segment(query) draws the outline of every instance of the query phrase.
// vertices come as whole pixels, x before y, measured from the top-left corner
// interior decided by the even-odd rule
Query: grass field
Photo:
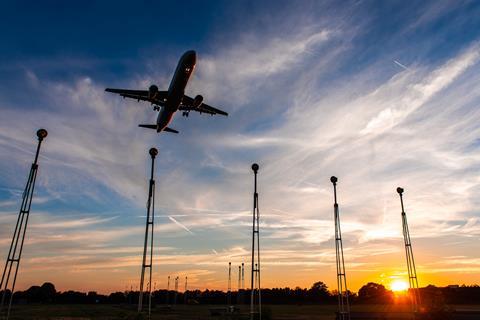
[[[138,316],[135,306],[99,305],[19,305],[13,307],[10,319],[43,320],[49,319],[54,320],[102,320],[123,319],[127,320],[142,319],[146,319]],[[285,320],[331,320],[335,319],[335,312],[337,308],[335,305],[271,305],[263,307],[269,310],[272,319]],[[248,306],[243,306],[239,314],[229,317],[215,316],[211,316],[210,311],[211,308],[220,308],[223,306],[208,306],[204,305],[192,306],[180,305],[170,311],[160,306],[152,310],[152,319],[156,319],[177,320],[181,319],[192,320],[215,319],[221,320],[224,319],[248,319]],[[408,306],[388,305],[356,305],[352,307],[352,312],[408,312]],[[456,309],[473,310],[480,311],[480,305],[473,306],[460,306]]]

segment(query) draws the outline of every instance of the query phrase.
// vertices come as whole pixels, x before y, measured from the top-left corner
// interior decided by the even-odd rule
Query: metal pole
[[[227,297],[227,306],[230,306],[231,304],[231,262],[229,262],[228,275],[228,280]]]
[[[242,261],[241,268],[241,286],[242,292],[240,300],[240,303],[243,304],[245,303],[245,297],[244,299],[245,290],[244,292],[245,287],[245,283],[244,272],[245,271],[244,267],[244,263]]]
[[[251,284],[250,319],[254,320],[254,293],[255,287],[254,289],[255,267],[255,225],[256,221],[255,217],[256,213],[255,214],[256,208],[256,189],[258,165],[253,164],[252,167],[253,172],[254,170],[254,194],[253,205],[253,209],[252,236],[252,246],[251,269]]]
[[[254,163],[251,167],[254,173],[254,186],[253,209],[252,238],[252,247],[251,280],[251,290],[250,313],[250,319],[253,320],[254,318],[254,314],[258,312],[258,319],[261,320],[261,302],[260,269],[260,252],[259,229],[259,212],[258,203],[257,180],[257,175],[259,168],[258,164]],[[258,290],[258,308],[259,309],[255,310],[255,290]],[[257,262],[255,262],[255,243],[257,248]]]
[[[147,212],[145,233],[142,266],[140,284],[139,298],[138,305],[138,312],[141,312],[143,308],[143,295],[145,271],[146,268],[149,268],[149,275],[148,298],[149,296],[148,305],[148,316],[150,320],[151,314],[151,283],[152,275],[153,253],[153,240],[154,218],[154,204],[155,182],[153,178],[154,176],[154,162],[155,158],[158,154],[158,150],[156,148],[152,148],[148,151],[151,157],[151,174],[149,184],[149,190],[147,204]],[[147,263],[147,246],[149,238],[150,233],[150,246],[149,263]]]
[[[169,292],[170,280],[170,276],[168,276],[167,285],[166,301],[167,306],[169,303]]]
[[[410,296],[412,307],[413,312],[418,312],[418,308],[421,303],[420,300],[420,296],[418,286],[418,282],[411,240],[408,226],[407,217],[404,208],[403,199],[403,195],[404,189],[398,186],[397,191],[399,195],[401,204],[402,225],[406,257],[408,274],[409,280]]]
[[[261,310],[262,306],[261,301],[261,274],[260,269],[261,271],[260,262],[260,247],[259,226],[259,218],[258,197],[258,192],[256,198],[257,217],[257,221],[256,225],[257,229],[257,261],[256,265],[257,275],[258,298],[258,310],[259,320],[261,320],[261,316],[262,312]]]
[[[237,289],[238,287],[237,292],[237,302],[235,303],[239,304],[240,302],[241,285],[241,267],[239,264],[238,269],[238,284]]]
[[[151,319],[152,293],[151,286],[152,282],[153,260],[153,248],[154,244],[153,240],[154,232],[154,223],[155,201],[155,181],[153,178],[154,167],[153,166],[153,159],[158,152],[156,148],[154,151],[150,150],[151,153],[155,153],[155,155],[152,155],[151,184],[152,193],[151,198],[151,218],[150,241],[150,256],[149,279],[149,290],[148,294],[149,298],[148,305],[148,319]]]
[[[26,232],[33,196],[38,168],[38,160],[41,144],[43,140],[49,133],[44,129],[40,129],[37,131],[38,143],[34,160],[32,164],[27,182],[23,194],[21,208],[17,220],[16,225],[10,246],[5,266],[0,283],[0,290],[3,290],[0,306],[0,313],[2,312],[8,290],[10,294],[6,318],[7,320],[9,319],[15,286],[19,268]],[[10,290],[9,288],[9,282],[12,270],[14,269],[13,278]],[[16,263],[15,268],[12,266]]]
[[[185,283],[184,294],[184,303],[186,306],[187,302],[187,284],[188,278],[186,275],[185,279]]]
[[[245,287],[244,278],[244,265],[243,261],[241,265],[242,271],[242,275],[241,273],[242,281],[242,285],[241,287],[243,291]]]
[[[346,319],[350,319],[350,314],[349,295],[347,287],[346,273],[345,268],[343,249],[343,245],[341,233],[340,220],[339,207],[337,202],[336,185],[337,181],[338,181],[337,177],[333,176],[330,179],[333,185],[334,191],[334,210],[335,232],[336,263],[337,275],[338,301],[338,309],[339,319],[343,320]]]
[[[179,278],[178,275],[175,279],[175,285],[174,300],[174,306],[176,306],[177,299],[178,289],[178,282]]]

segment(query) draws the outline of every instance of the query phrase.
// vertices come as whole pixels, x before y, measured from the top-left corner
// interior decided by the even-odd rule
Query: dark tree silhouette
[[[327,303],[331,301],[331,297],[332,297],[328,290],[328,288],[326,284],[320,281],[318,281],[313,284],[308,293],[312,300],[312,302],[323,303]]]
[[[361,287],[358,293],[358,298],[359,302],[366,303],[391,303],[393,299],[393,295],[392,291],[386,289],[383,285],[371,282],[370,282],[365,285]]]
[[[329,294],[327,285],[321,281],[318,281],[313,284],[310,290],[313,293],[320,295],[328,296]]]
[[[14,295],[13,303],[48,304],[54,303],[65,304],[137,304],[139,295],[138,291],[115,292],[108,295],[99,294],[93,291],[86,293],[74,291],[56,292],[54,284],[45,283],[41,286],[33,286],[24,291],[17,291]],[[300,288],[262,288],[262,301],[266,304],[334,304],[338,301],[336,289],[330,292],[324,282],[314,282],[310,289]],[[440,287],[430,286],[419,289],[426,308],[438,313],[448,309],[448,305],[459,304],[474,304],[480,302],[480,286],[475,285],[471,286],[456,286]],[[362,287],[358,292],[358,296],[350,292],[349,295],[351,303],[361,303],[384,304],[393,303],[393,293],[380,284],[370,282]],[[188,299],[186,302],[190,304],[210,304],[225,305],[227,298],[227,293],[219,290],[193,290],[187,292]],[[249,290],[242,290],[240,294],[232,291],[232,304],[248,304]],[[153,304],[167,304],[167,290],[158,290],[153,293]],[[184,294],[180,292],[177,295],[177,304],[185,303]],[[174,291],[170,290],[169,295],[169,303],[173,304]],[[396,303],[400,302],[397,298]]]
[[[41,303],[53,303],[55,300],[56,295],[56,291],[55,287],[52,283],[46,282],[40,288]]]
[[[122,292],[114,292],[109,295],[108,300],[110,303],[117,304],[122,304],[126,302],[126,295]]]

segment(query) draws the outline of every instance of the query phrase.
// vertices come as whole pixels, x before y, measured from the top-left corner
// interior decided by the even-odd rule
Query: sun
[[[405,281],[401,280],[394,280],[390,285],[391,290],[395,292],[402,292],[407,291],[408,287],[408,285]]]

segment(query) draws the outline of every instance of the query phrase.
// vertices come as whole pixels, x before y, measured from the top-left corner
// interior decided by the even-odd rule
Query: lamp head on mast
[[[157,154],[158,156],[158,150],[155,148],[151,148],[149,151],[150,156],[151,154],[152,159],[156,157]]]
[[[255,174],[256,173],[257,173],[259,169],[259,165],[257,163],[253,163],[251,167]]]
[[[41,141],[46,137],[47,137],[48,133],[47,130],[46,130],[42,128],[43,129],[39,129],[36,134],[37,134],[37,136],[40,142]]]

